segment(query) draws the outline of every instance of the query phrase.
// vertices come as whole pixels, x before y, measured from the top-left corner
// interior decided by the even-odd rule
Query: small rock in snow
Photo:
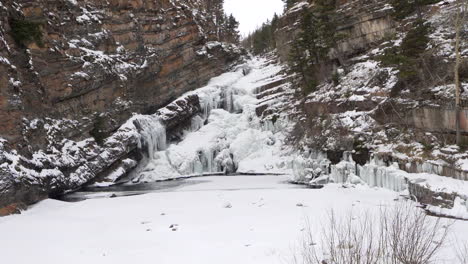
[[[228,203],[225,203],[223,207],[226,208],[232,208],[232,207],[231,203],[227,202]]]
[[[301,203],[297,203],[296,206],[299,207],[303,207],[305,206]]]

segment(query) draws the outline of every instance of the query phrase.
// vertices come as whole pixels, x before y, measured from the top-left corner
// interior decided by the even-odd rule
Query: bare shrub
[[[390,211],[384,211],[383,227],[387,242],[387,246],[390,254],[391,263],[414,264],[420,264],[433,263],[437,252],[441,249],[447,237],[449,228],[449,224],[444,225],[441,219],[428,216],[423,211],[416,208],[410,203],[404,203]]]
[[[333,211],[329,215],[327,224],[321,231],[321,237],[320,244],[314,244],[312,228],[308,225],[305,236],[301,242],[300,252],[295,257],[293,262],[297,264],[426,264],[435,263],[437,253],[443,246],[449,232],[450,224],[438,218],[430,217],[410,203],[401,203],[390,209],[382,209],[376,215],[367,212],[356,214],[351,212],[338,219]]]
[[[307,221],[304,236],[300,241],[299,249],[297,251],[293,256],[293,264],[302,264],[321,263],[319,255],[317,251],[317,245],[314,239],[311,226],[309,221]]]

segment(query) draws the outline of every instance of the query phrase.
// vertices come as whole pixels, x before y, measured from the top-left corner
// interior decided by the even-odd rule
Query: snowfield
[[[0,218],[0,252],[3,263],[27,264],[32,263],[81,263],[98,263],[103,264],[136,263],[181,264],[193,263],[259,264],[292,263],[292,257],[309,221],[314,231],[327,222],[327,215],[332,210],[339,215],[345,214],[351,210],[377,212],[382,206],[389,207],[399,199],[398,193],[389,190],[359,186],[355,188],[344,188],[333,184],[319,190],[302,188],[298,185],[287,184],[288,176],[224,176],[187,179],[180,186],[138,196],[86,200],[82,202],[70,203],[47,199],[22,214]],[[454,225],[449,240],[468,241],[468,222],[458,221]],[[454,259],[453,244],[449,243],[440,256],[438,263],[457,263]]]

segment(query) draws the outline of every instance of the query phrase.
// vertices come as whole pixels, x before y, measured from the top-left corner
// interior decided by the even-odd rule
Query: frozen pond
[[[152,182],[136,184],[119,184],[111,186],[103,187],[88,186],[81,189],[79,191],[60,196],[56,199],[63,201],[70,202],[76,202],[90,199],[109,198],[113,198],[127,196],[141,195],[148,193],[163,192],[184,191],[178,189],[192,185],[199,185],[200,188],[204,188],[209,183],[217,180],[217,177],[226,177],[224,180],[232,179],[232,177],[242,177],[248,179],[251,177],[275,177],[275,175],[236,175],[234,176],[198,176],[194,177]],[[259,186],[251,188],[246,186],[224,186],[225,190],[253,189],[270,188],[263,186]],[[297,185],[291,185],[286,179],[283,184],[285,188],[307,188]],[[193,186],[193,189],[197,189],[197,186]],[[231,181],[234,183],[237,181]]]

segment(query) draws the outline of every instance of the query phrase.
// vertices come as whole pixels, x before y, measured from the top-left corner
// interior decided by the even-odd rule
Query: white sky
[[[240,27],[239,29],[242,35],[247,35],[248,33],[253,31],[268,19],[272,18],[275,12],[279,15],[283,12],[284,4],[281,0],[225,0],[225,10],[228,15],[232,13],[240,23]]]

